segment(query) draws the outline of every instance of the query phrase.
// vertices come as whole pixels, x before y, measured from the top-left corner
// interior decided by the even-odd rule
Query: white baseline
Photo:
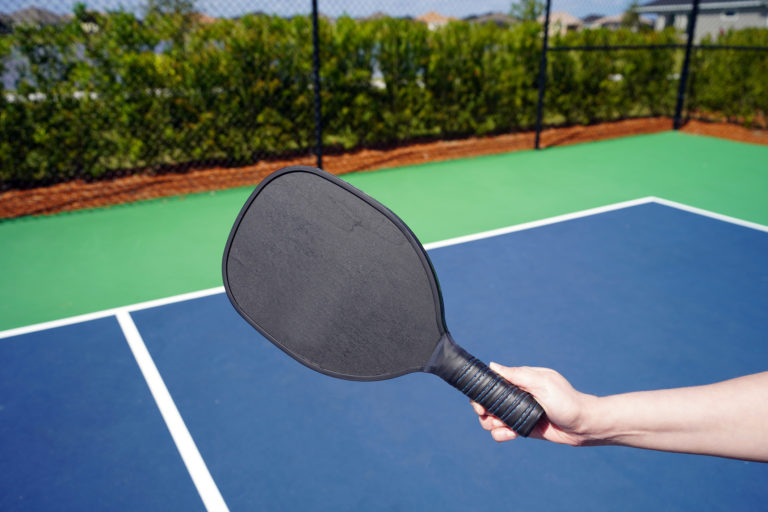
[[[66,318],[7,330],[0,332],[0,339],[7,338],[54,328],[115,316],[123,332],[177,448],[208,511],[229,511],[227,506],[207,467],[137,329],[130,314],[132,312],[224,293],[223,286],[212,288]],[[426,244],[425,249],[430,250],[492,237],[644,204],[656,203],[768,233],[768,226],[755,223],[655,197],[648,197],[627,201],[512,226]]]
[[[430,250],[448,246],[455,245],[566,221],[598,214],[650,203],[655,203],[712,218],[718,220],[761,231],[768,232],[768,226],[690,206],[676,202],[652,196],[636,199],[525,223],[502,228],[425,244],[425,249]],[[0,339],[8,338],[20,335],[117,315],[121,312],[132,312],[217,294],[224,293],[224,286],[217,287],[109,309],[11,329],[0,332]]]

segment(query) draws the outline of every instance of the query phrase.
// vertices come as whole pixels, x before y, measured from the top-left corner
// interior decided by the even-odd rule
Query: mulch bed
[[[67,211],[100,207],[143,200],[254,185],[274,170],[290,165],[315,165],[314,155],[290,159],[263,161],[248,166],[233,168],[217,167],[159,174],[146,173],[111,179],[87,182],[78,180],[25,190],[11,190],[0,193],[0,220],[30,215],[47,215]],[[500,153],[533,148],[535,132],[523,132],[514,134],[410,144],[388,149],[363,149],[340,154],[323,156],[323,165],[326,170],[338,174],[467,157]],[[547,129],[542,132],[541,146],[549,147],[672,130],[672,120],[668,118],[640,118],[594,125]],[[685,125],[682,132],[705,135],[758,144],[768,144],[768,131],[750,129],[726,123],[711,123],[692,120]]]

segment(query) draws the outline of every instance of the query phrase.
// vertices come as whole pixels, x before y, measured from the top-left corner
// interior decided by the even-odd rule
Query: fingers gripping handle
[[[482,362],[465,351],[446,335],[440,343],[428,365],[427,370],[440,376],[471,399],[484,407],[488,413],[497,417],[521,436],[527,437],[544,412],[533,396],[512,384],[489,368]]]
[[[489,414],[497,417],[513,430],[522,436],[527,437],[544,411],[531,395],[512,384],[489,368],[482,362],[475,358],[470,356],[459,372],[449,382],[471,399],[484,407]]]

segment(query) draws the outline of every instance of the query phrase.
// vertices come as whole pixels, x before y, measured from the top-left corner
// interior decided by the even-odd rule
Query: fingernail
[[[506,440],[509,440],[515,437],[515,433],[510,430],[503,430],[500,436]]]

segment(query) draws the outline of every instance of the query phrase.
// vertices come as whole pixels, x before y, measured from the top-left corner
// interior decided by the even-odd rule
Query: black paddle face
[[[274,344],[310,368],[337,377],[358,380],[385,379],[424,369],[446,331],[438,283],[424,249],[403,222],[379,203],[330,174],[308,167],[290,167],[273,174],[260,184],[243,207],[229,236],[223,259],[224,285],[230,300],[241,315]]]
[[[306,366],[332,376],[356,380],[380,380],[415,371],[426,371],[442,378],[521,435],[528,436],[544,411],[530,394],[514,386],[456,344],[445,327],[442,300],[434,272],[425,251],[404,223],[384,206],[332,175],[311,167],[290,167],[270,175],[253,193],[241,211],[230,234],[224,254],[223,275],[227,296],[240,314],[273,343]]]

